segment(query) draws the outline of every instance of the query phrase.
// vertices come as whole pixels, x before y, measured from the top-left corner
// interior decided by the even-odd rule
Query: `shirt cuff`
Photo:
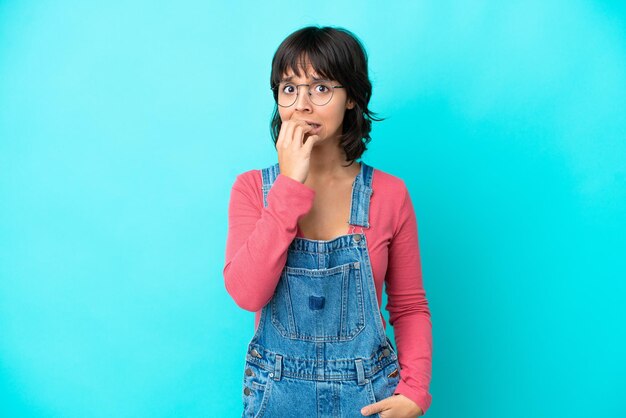
[[[430,406],[432,400],[432,396],[426,391],[418,389],[411,387],[402,380],[398,383],[393,395],[401,394],[412,400],[414,402],[422,409],[422,412],[424,415]]]

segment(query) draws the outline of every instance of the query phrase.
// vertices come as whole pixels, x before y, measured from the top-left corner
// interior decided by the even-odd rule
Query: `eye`
[[[295,89],[294,85],[288,84],[281,87],[281,91],[286,94],[293,94]]]
[[[313,88],[315,88],[315,92],[320,93],[327,93],[330,89],[330,87],[324,84],[318,84]]]

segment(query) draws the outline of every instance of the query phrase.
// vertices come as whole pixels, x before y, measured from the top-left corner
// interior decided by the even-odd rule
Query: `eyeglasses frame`
[[[307,93],[311,96],[312,94],[310,90],[310,85],[316,83],[310,83],[308,84],[299,84],[295,85],[296,89],[296,95],[295,99],[293,103],[287,106],[280,105],[278,102],[278,98],[276,98],[276,105],[283,107],[290,107],[294,105],[297,101],[299,94],[300,89],[298,88],[301,86],[307,86]],[[334,95],[334,88],[346,88],[342,85],[337,85],[335,86],[330,86],[333,90],[330,99],[326,103],[322,105],[318,105],[314,103],[309,97],[309,99],[313,105],[318,106],[324,106],[328,104],[332,99]],[[279,88],[280,83],[270,88],[273,91]],[[329,80],[320,80],[316,82],[317,83],[325,81],[331,81]]]

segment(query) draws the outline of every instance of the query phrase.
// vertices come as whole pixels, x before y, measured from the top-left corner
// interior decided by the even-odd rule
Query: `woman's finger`
[[[294,130],[293,141],[295,145],[297,148],[301,148],[303,144],[303,141],[305,133],[311,130],[310,126],[306,124],[298,124]]]
[[[318,142],[320,138],[319,135],[312,135],[307,138],[307,139],[303,146],[306,150],[306,154],[310,155],[312,149],[315,145],[316,142]]]
[[[295,125],[293,121],[289,120],[284,122],[283,122],[285,126],[285,147],[291,146],[292,145],[293,135],[293,131],[295,127]]]

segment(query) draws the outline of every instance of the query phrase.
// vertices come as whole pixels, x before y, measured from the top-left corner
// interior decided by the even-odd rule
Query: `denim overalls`
[[[360,233],[351,233],[328,240],[317,240],[295,237],[288,249],[286,263],[272,299],[263,307],[257,329],[248,347],[243,382],[243,417],[301,418],[344,417],[361,417],[360,408],[392,395],[400,379],[400,368],[396,352],[384,331],[376,294],[366,237],[362,228],[369,228],[369,207],[372,190],[372,167],[361,162],[361,169],[353,184],[349,225],[362,227]],[[280,170],[277,163],[262,170],[264,206],[267,206],[267,195]]]

